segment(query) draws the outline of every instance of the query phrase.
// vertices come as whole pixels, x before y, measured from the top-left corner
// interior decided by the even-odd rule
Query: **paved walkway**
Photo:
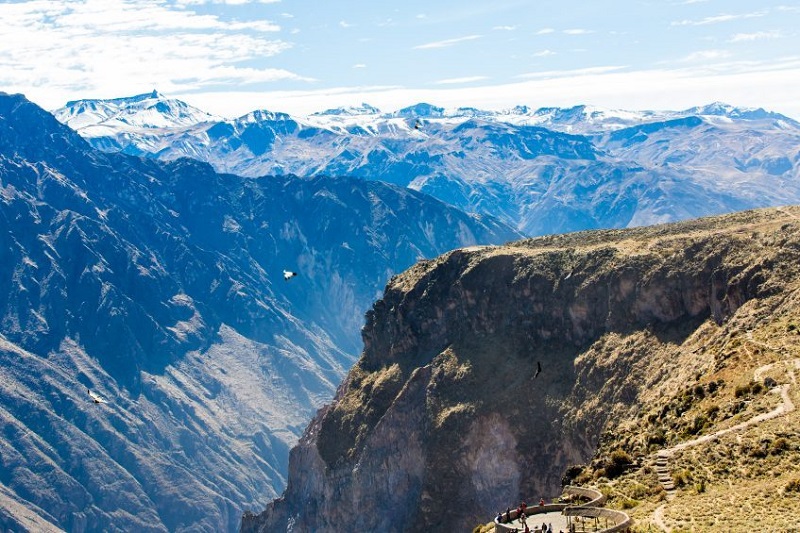
[[[531,531],[540,531],[543,523],[551,525],[555,533],[568,531],[567,517],[562,515],[561,512],[547,512],[549,513],[534,514],[527,517],[526,522]],[[517,519],[506,525],[517,528],[521,531],[524,531],[524,527],[519,519]]]

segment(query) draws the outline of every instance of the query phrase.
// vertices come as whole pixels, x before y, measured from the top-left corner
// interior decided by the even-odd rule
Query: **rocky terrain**
[[[243,510],[261,507],[284,488],[288,452],[315,411],[329,400],[360,349],[359,334],[364,314],[392,274],[418,261],[461,246],[515,239],[519,234],[489,217],[471,216],[420,193],[380,183],[342,178],[301,179],[294,176],[253,180],[214,172],[209,165],[185,158],[167,163],[132,156],[99,152],[51,115],[19,95],[0,94],[0,421],[0,529],[95,531],[229,531],[237,529]],[[284,268],[299,273],[290,282],[283,279]],[[93,403],[89,390],[105,399],[105,403]]]
[[[533,500],[558,496],[563,482],[600,486],[611,498],[611,505],[630,510],[641,528],[664,523],[675,530],[748,531],[756,524],[782,531],[799,523],[797,460],[800,456],[800,424],[792,412],[677,452],[668,467],[677,487],[668,496],[656,473],[657,451],[730,426],[774,408],[782,397],[767,391],[784,385],[797,404],[794,364],[800,353],[800,207],[785,207],[636,229],[587,232],[531,239],[503,246],[465,248],[417,264],[392,280],[366,317],[363,354],[338,391],[334,402],[318,413],[291,454],[287,490],[261,514],[245,514],[241,531],[468,531],[523,498]]]

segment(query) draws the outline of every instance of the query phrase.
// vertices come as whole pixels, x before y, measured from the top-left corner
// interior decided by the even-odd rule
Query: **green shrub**
[[[704,429],[710,422],[708,418],[704,415],[699,415],[695,417],[691,425],[688,429],[689,432],[694,435],[698,433]]]
[[[789,450],[789,441],[785,438],[781,437],[772,442],[771,447],[771,453],[774,455],[780,454],[785,451]]]
[[[617,477],[623,473],[627,467],[634,462],[628,453],[617,447],[610,455],[609,459],[606,463],[604,468],[606,477],[613,479]]]
[[[787,492],[796,492],[800,493],[800,478],[796,478],[794,479],[789,481],[786,485],[784,489]]]
[[[665,444],[666,440],[666,436],[664,430],[661,428],[657,428],[654,432],[647,434],[647,442],[648,446],[651,445],[661,445]]]

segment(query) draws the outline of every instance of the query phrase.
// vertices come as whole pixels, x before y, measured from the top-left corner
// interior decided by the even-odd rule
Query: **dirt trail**
[[[782,403],[769,412],[758,415],[746,421],[722,430],[690,440],[662,450],[657,453],[656,466],[656,471],[659,481],[667,493],[667,500],[654,510],[653,521],[658,527],[669,533],[671,529],[665,523],[663,518],[665,505],[675,497],[675,487],[669,471],[668,460],[675,452],[716,439],[725,434],[742,430],[771,419],[782,416],[795,410],[795,406],[789,394],[790,383],[786,383],[769,391],[773,393],[779,393],[782,399]],[[795,369],[800,369],[800,359],[778,361],[758,368],[754,372],[754,380],[760,382],[763,375],[778,364],[787,364],[787,371],[792,385],[796,385]],[[778,353],[782,352],[775,348],[754,340],[748,331],[748,341]]]

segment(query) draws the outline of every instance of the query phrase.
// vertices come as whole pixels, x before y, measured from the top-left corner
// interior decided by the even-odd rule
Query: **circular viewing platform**
[[[558,503],[534,505],[523,508],[519,507],[500,514],[495,518],[495,533],[523,533],[527,524],[528,531],[533,532],[551,531],[555,533],[609,533],[626,531],[632,526],[633,520],[624,512],[601,507],[607,498],[598,490],[567,486],[562,493],[568,499],[578,498],[586,500],[584,504]]]

